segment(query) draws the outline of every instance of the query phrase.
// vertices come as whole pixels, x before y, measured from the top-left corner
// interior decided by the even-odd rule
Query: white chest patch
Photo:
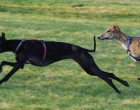
[[[123,43],[118,40],[115,40],[119,43],[120,43],[122,47],[126,50],[127,50],[127,48]]]

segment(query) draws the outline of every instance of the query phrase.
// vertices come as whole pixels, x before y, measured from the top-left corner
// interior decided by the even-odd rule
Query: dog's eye
[[[111,32],[109,30],[106,32]]]

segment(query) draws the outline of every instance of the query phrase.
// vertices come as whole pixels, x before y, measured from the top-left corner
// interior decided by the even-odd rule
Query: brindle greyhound
[[[91,50],[87,49],[74,45],[66,43],[60,42],[51,42],[53,41],[48,42],[37,40],[7,40],[5,39],[5,35],[3,32],[2,35],[0,38],[0,53],[7,52],[9,51],[12,52],[16,53],[16,58],[17,62],[13,63],[12,62],[2,61],[0,68],[2,71],[2,66],[7,65],[13,66],[13,69],[0,81],[0,85],[1,84],[9,79],[18,69],[23,68],[27,61],[30,62],[30,63],[41,67],[42,66],[46,66],[55,62],[65,59],[72,59],[78,63],[88,74],[99,77],[108,83],[117,93],[121,93],[121,91],[117,89],[110,78],[114,79],[126,86],[129,86],[127,82],[118,78],[112,73],[105,72],[99,69],[99,68],[95,63],[92,57],[88,52],[95,52],[96,45],[95,36],[94,37],[94,50]]]
[[[140,63],[140,37],[133,37],[129,36],[122,32],[117,24],[115,24],[113,25],[106,30],[103,34],[98,37],[98,39],[103,40],[107,40],[112,39],[110,40],[115,40],[121,44],[122,46],[130,56],[132,59],[133,60],[138,63]],[[138,79],[140,80],[140,76]]]

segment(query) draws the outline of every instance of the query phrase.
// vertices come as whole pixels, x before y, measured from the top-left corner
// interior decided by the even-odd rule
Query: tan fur
[[[112,39],[114,39],[120,43],[121,43],[122,46],[126,49],[127,49],[127,39],[128,37],[125,33],[121,32],[121,31],[118,25],[116,24],[113,25],[109,28],[100,36],[98,37],[102,40],[105,40],[105,38]],[[140,38],[133,38],[131,39],[130,50],[133,56],[134,55],[135,57],[139,57],[140,59]],[[134,61],[140,63],[140,61],[136,61],[136,60],[132,58]]]
[[[131,40],[130,49],[131,53],[136,57],[140,58],[140,38],[134,38]],[[133,60],[139,63],[140,63],[140,61],[136,61],[136,60],[132,58]]]

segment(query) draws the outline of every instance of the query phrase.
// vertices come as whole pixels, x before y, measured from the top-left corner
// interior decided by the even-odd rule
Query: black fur
[[[92,56],[87,52],[95,52],[96,47],[95,36],[94,38],[94,50],[90,50],[83,48],[82,47],[66,43],[60,42],[45,42],[46,46],[47,53],[46,55],[46,59],[42,61],[43,52],[43,47],[41,43],[41,42],[32,40],[34,41],[29,40],[25,41],[17,52],[18,56],[17,62],[13,63],[12,62],[2,61],[0,66],[0,70],[2,70],[2,66],[7,65],[13,66],[13,68],[1,81],[0,79],[0,84],[1,84],[9,79],[18,69],[23,68],[27,61],[31,63],[32,64],[39,66],[46,66],[55,62],[65,59],[72,59],[78,63],[87,73],[93,76],[97,76],[105,81],[118,93],[122,92],[121,91],[117,89],[110,78],[114,79],[126,86],[129,86],[127,82],[118,78],[112,73],[105,72],[99,69],[99,68],[95,63]],[[0,38],[0,53],[6,52],[9,51],[14,52],[17,46],[21,40],[7,40],[5,39],[5,35],[3,32],[2,35]],[[38,62],[40,62],[41,60],[41,63]]]

